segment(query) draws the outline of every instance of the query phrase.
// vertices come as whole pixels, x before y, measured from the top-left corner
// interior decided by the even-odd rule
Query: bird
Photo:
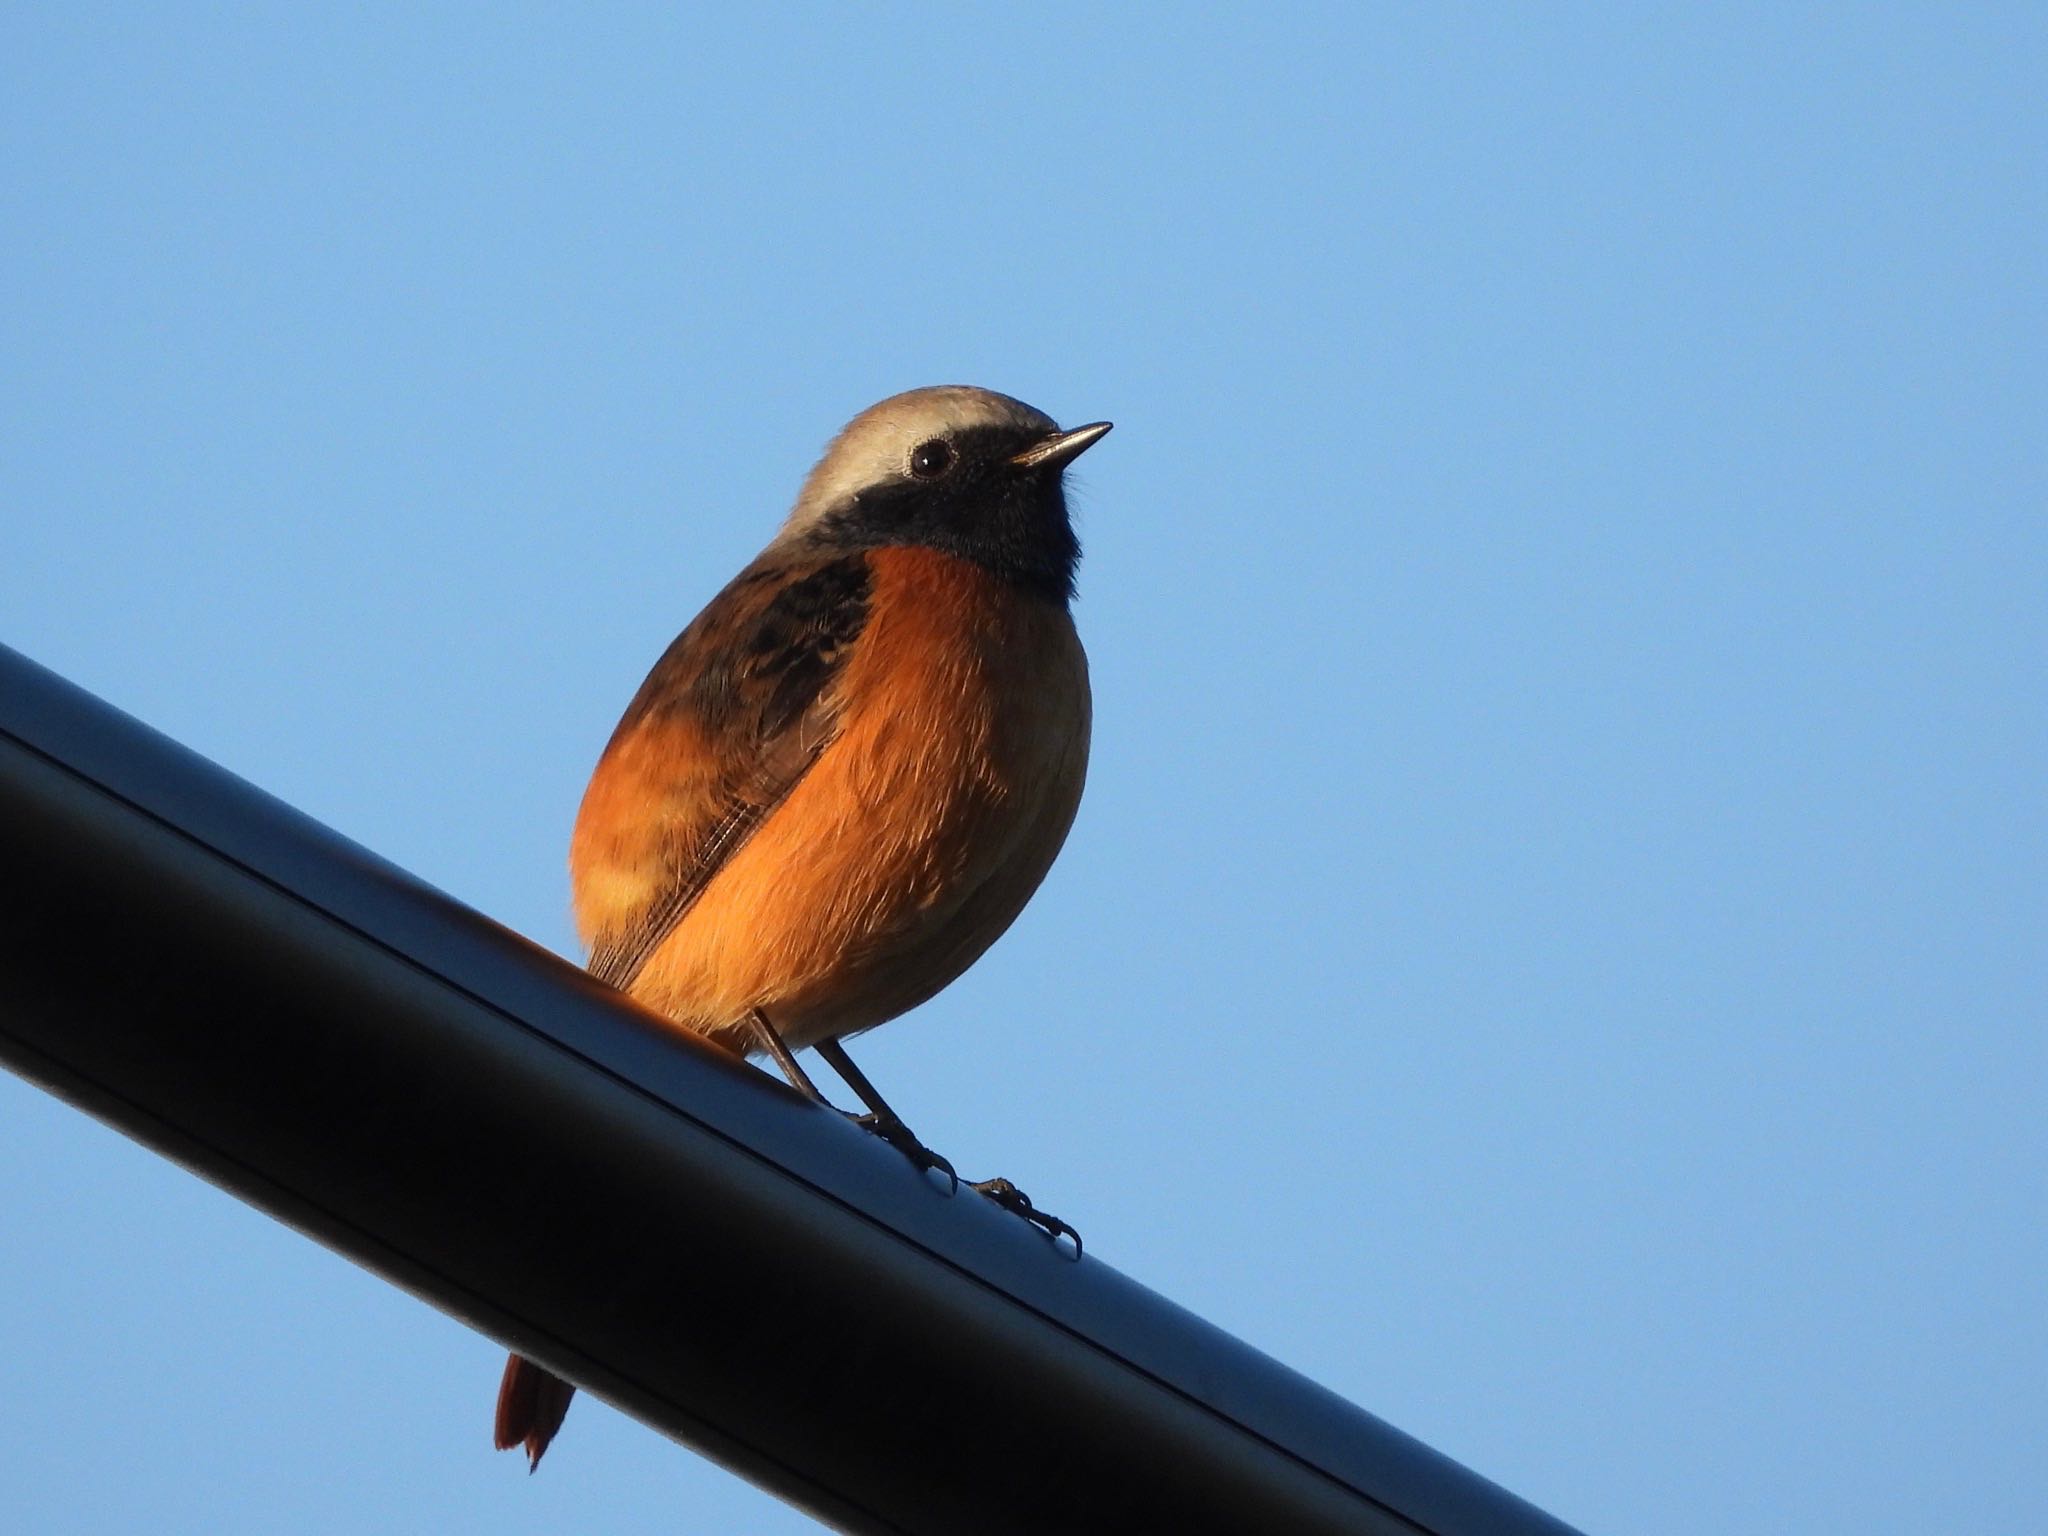
[[[1092,717],[1087,661],[1070,612],[1080,551],[1064,492],[1066,467],[1112,428],[1105,420],[1062,430],[1045,412],[993,390],[948,384],[892,395],[857,415],[829,442],[776,535],[672,642],[634,696],[600,757],[576,816],[569,854],[574,913],[591,972],[683,1029],[739,1056],[766,1055],[805,1096],[828,1103],[794,1056],[812,1048],[867,1107],[857,1121],[957,1187],[951,1165],[917,1140],[846,1054],[842,1041],[915,1008],[955,980],[1009,927],[1047,874],[1073,823],[1085,781]],[[573,1386],[514,1352],[501,1383],[494,1434],[499,1450],[521,1445],[535,1470],[569,1408]],[[1002,1178],[971,1186],[1079,1255],[1079,1234]]]

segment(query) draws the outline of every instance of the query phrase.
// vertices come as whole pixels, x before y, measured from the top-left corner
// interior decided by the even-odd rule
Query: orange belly
[[[869,619],[834,686],[840,702],[837,735],[786,799],[717,873],[685,917],[651,955],[631,987],[632,995],[685,1026],[740,1049],[748,1042],[738,1023],[750,1008],[763,1008],[792,1049],[872,1027],[927,999],[958,976],[1009,926],[1049,869],[1078,808],[1091,724],[1085,657],[1068,615],[1055,606],[1018,594],[971,564],[925,549],[874,551]],[[644,881],[625,849],[579,859],[574,882],[586,934],[602,926],[608,906]],[[660,765],[649,763],[647,815],[660,815]],[[677,763],[677,776],[693,781],[692,764]]]

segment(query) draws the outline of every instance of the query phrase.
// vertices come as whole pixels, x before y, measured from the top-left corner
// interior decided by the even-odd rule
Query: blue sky
[[[924,1137],[969,1171],[1007,1173],[1085,1231],[1092,1252],[1590,1532],[2022,1530],[2048,1509],[2048,814],[2048,236],[2048,16],[2038,7],[922,9],[102,7],[9,7],[0,43],[0,638],[510,925],[569,952],[563,849],[580,786],[623,703],[672,634],[767,537],[825,438],[869,400],[924,382],[978,382],[1119,430],[1078,467],[1083,628],[1098,690],[1092,783],[1066,855],[1012,934],[947,994],[867,1040],[859,1058]],[[0,1515],[36,1532],[806,1531],[802,1518],[603,1406],[580,1402],[541,1476],[487,1449],[498,1348],[11,1078],[0,1094]]]

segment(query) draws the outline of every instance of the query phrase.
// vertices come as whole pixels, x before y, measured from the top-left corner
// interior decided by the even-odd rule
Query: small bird
[[[985,389],[944,385],[892,396],[856,416],[825,449],[777,536],[674,640],[630,703],[590,779],[573,832],[570,860],[575,914],[592,972],[683,1027],[739,1055],[767,1054],[799,1091],[824,1102],[793,1054],[811,1046],[868,1107],[861,1122],[926,1169],[953,1170],[910,1133],[838,1043],[923,1003],[959,976],[1006,930],[1047,874],[1082,797],[1092,718],[1086,659],[1069,612],[1079,551],[1064,497],[1064,468],[1111,429],[1106,421],[1066,430],[1024,402]],[[535,1468],[568,1410],[574,1387],[515,1353],[508,1362],[497,1405],[496,1446],[523,1445]],[[1079,1235],[1002,1178],[970,1186],[1057,1237]]]

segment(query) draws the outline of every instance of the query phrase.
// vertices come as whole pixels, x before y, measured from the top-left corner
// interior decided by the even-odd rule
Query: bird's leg
[[[922,1145],[835,1042],[826,1042],[817,1048],[869,1107],[870,1114],[850,1117],[904,1153],[921,1170],[936,1169],[943,1172],[956,1190],[959,1180],[949,1161]],[[830,1108],[834,1107],[796,1060],[762,1009],[749,1010],[745,1022],[757,1045],[772,1058],[793,1087],[813,1101]]]
[[[815,1048],[871,1110],[860,1122],[906,1152],[914,1160],[936,1156],[916,1143],[906,1126],[836,1040],[819,1043]],[[967,1186],[1042,1229],[1056,1241],[1062,1234],[1072,1240],[1076,1259],[1083,1249],[1079,1231],[1059,1217],[1037,1209],[1029,1197],[1006,1178],[994,1178]],[[936,1163],[952,1176],[951,1166],[940,1160]],[[906,1138],[918,1151],[911,1151],[898,1137]]]
[[[957,1189],[959,1181],[951,1163],[924,1146],[883,1098],[835,1039],[817,1043],[813,1049],[835,1070],[867,1107],[869,1113],[855,1118],[856,1122],[894,1146],[922,1170],[936,1169],[946,1174],[950,1185]]]
[[[1082,1240],[1077,1230],[1063,1219],[1037,1208],[1027,1195],[1006,1178],[997,1178],[969,1183],[969,1187],[1043,1230],[1055,1242],[1063,1235],[1071,1239],[1073,1244],[1073,1257],[1078,1260],[1082,1252]]]
[[[758,1046],[772,1058],[792,1087],[815,1102],[830,1107],[830,1103],[797,1062],[774,1028],[763,1010],[755,1008],[748,1011],[745,1021]]]

